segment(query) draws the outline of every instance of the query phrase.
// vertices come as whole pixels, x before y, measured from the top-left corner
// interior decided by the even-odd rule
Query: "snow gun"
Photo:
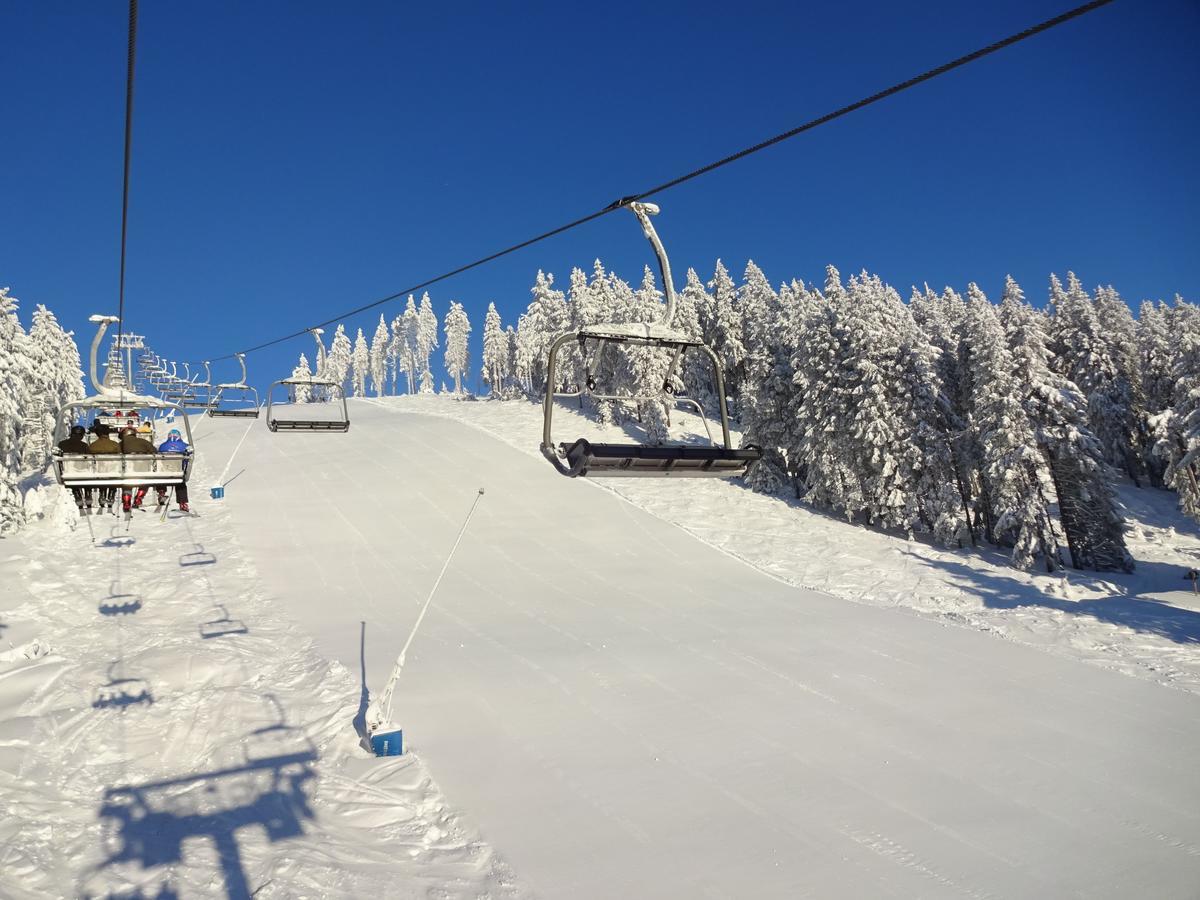
[[[436,579],[423,605],[411,631],[397,659],[383,691],[378,699],[369,702],[365,716],[365,723],[368,741],[372,752],[379,757],[403,755],[403,731],[392,723],[392,705],[394,690],[406,660],[407,653],[432,602],[437,590],[464,535],[478,504],[485,492],[481,486]]]

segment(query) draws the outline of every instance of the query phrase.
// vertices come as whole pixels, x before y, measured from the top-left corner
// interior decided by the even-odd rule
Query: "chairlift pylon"
[[[216,385],[217,391],[207,412],[209,417],[236,417],[259,418],[260,401],[257,390],[246,383],[247,377],[244,353],[235,354],[241,367],[241,376],[240,381]],[[221,406],[223,400],[230,402],[225,396],[227,392],[240,392],[240,396],[232,402],[243,405],[236,406]],[[244,404],[251,394],[253,398],[253,406],[246,408]]]
[[[314,376],[305,378],[287,378],[274,382],[268,390],[266,407],[268,429],[273,432],[289,431],[348,432],[350,424],[344,387],[329,379]],[[309,392],[316,391],[325,398],[320,402],[336,403],[340,399],[341,418],[307,419],[294,416],[285,416],[276,414],[272,396],[277,388],[287,388],[293,405],[300,405],[295,402],[296,388],[306,388]],[[326,355],[320,336],[323,332],[321,328],[312,328],[311,332],[318,345],[318,374],[326,370]]]
[[[97,366],[97,351],[110,324],[120,321],[117,317],[94,315],[89,319],[99,326],[92,343],[90,355],[90,377],[96,393],[81,400],[67,403],[56,412],[52,461],[57,482],[67,488],[116,487],[134,489],[145,486],[168,487],[186,484],[191,471],[194,453],[190,423],[185,409],[178,404],[158,398],[136,394],[123,383],[112,384],[99,380]],[[107,422],[105,414],[113,409],[172,411],[181,418],[189,449],[184,453],[108,454],[64,453],[57,445],[68,437],[72,426],[90,418],[94,422]],[[121,424],[128,424],[131,419],[127,415]]]
[[[633,201],[628,205],[639,221],[658,258],[666,300],[663,316],[654,323],[604,323],[589,325],[555,338],[549,349],[546,371],[543,434],[540,450],[559,472],[569,477],[595,476],[692,477],[731,477],[744,474],[761,456],[761,448],[754,445],[732,448],[723,374],[718,358],[710,347],[672,328],[676,299],[668,257],[649,217],[659,213],[657,205]],[[571,443],[554,444],[552,437],[552,417],[555,398],[588,395],[596,399],[628,402],[651,401],[688,406],[698,412],[707,434],[708,425],[702,405],[692,398],[676,395],[670,387],[688,349],[701,351],[711,362],[720,414],[721,440],[719,446],[708,433],[709,446],[665,445],[659,446],[636,443],[598,443],[582,437]],[[606,394],[597,392],[595,378],[603,352],[610,344],[652,347],[672,351],[671,363],[663,383],[649,392],[634,394]],[[570,392],[557,391],[556,361],[561,347],[573,340],[578,342],[582,353],[588,342],[599,342],[582,385]]]

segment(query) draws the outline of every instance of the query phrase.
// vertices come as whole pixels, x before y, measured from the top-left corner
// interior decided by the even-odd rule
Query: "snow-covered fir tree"
[[[351,359],[353,392],[353,396],[363,398],[366,394],[366,381],[370,372],[371,364],[370,349],[362,329],[358,328]]]
[[[434,377],[431,370],[432,352],[439,347],[438,338],[438,320],[433,308],[431,299],[426,291],[422,297],[416,320],[415,343],[416,358],[420,374],[420,392],[425,393],[434,393]]]
[[[1034,431],[1022,402],[1015,363],[999,315],[974,282],[968,286],[968,312],[967,339],[973,349],[970,357],[972,386],[970,420],[978,435],[980,476],[985,485],[989,505],[985,517],[989,541],[1013,548],[1012,561],[1017,568],[1029,569],[1039,557],[1048,572],[1061,567],[1061,559],[1052,525],[1049,505],[1040,487],[1041,458]]]
[[[708,286],[713,295],[712,314],[709,320],[705,340],[719,358],[724,372],[727,401],[730,405],[732,415],[736,417],[739,412],[735,398],[741,395],[746,351],[743,341],[743,329],[736,306],[737,291],[733,281],[721,260],[717,260],[713,281]]]
[[[396,360],[396,368],[405,375],[405,393],[416,393],[418,386],[418,375],[423,365],[421,358],[420,317],[413,296],[409,295],[404,312],[392,322],[392,353]]]
[[[313,396],[312,390],[308,385],[300,384],[289,386],[289,400],[294,403],[307,403],[312,402]],[[297,364],[291,372],[291,379],[301,381],[315,377],[305,353],[301,353]]]
[[[483,338],[483,358],[482,375],[484,383],[488,385],[491,397],[502,398],[508,374],[509,349],[507,334],[502,330],[500,317],[494,302],[490,302],[486,313]]]
[[[8,288],[0,288],[0,535],[19,529],[24,520],[22,501],[18,486],[22,472],[20,448],[27,418],[34,407],[32,388],[34,380],[28,345],[28,338],[18,319],[16,299],[11,296]]]
[[[344,388],[353,364],[353,347],[343,325],[339,323],[326,358],[326,371],[323,376],[338,385]]]
[[[471,327],[468,317],[462,305],[456,301],[452,301],[444,322],[445,347],[444,366],[453,377],[455,394],[462,394],[462,382],[469,369],[469,353],[468,344]]]
[[[79,353],[73,337],[62,329],[54,315],[45,306],[38,304],[34,310],[28,343],[33,381],[31,387],[33,403],[21,451],[22,467],[27,471],[42,469],[48,462],[53,443],[55,413],[67,403],[82,398],[84,394]]]
[[[371,383],[377,397],[383,396],[386,387],[388,358],[389,330],[382,314],[381,315],[370,346],[370,367]]]

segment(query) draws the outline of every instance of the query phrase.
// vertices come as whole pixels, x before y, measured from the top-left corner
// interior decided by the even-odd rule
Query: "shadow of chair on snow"
[[[205,551],[203,546],[199,544],[194,544],[195,550],[186,554],[182,554],[179,558],[179,567],[186,567],[212,565],[218,561],[214,554]]]
[[[135,705],[153,705],[154,699],[146,680],[138,677],[128,677],[115,673],[123,667],[120,661],[114,661],[107,669],[108,682],[99,686],[92,704],[93,709],[123,708]]]
[[[243,749],[243,760],[208,772],[107,789],[98,812],[105,832],[106,857],[96,870],[123,863],[139,863],[142,870],[182,863],[185,842],[206,837],[215,847],[227,897],[240,898],[253,896],[242,861],[238,835],[249,828],[274,843],[303,835],[305,820],[315,818],[307,794],[308,782],[315,777],[316,747],[300,729],[285,724],[281,715],[279,723],[255,730],[239,742]]]
[[[143,605],[139,596],[135,594],[111,593],[98,604],[98,612],[105,616],[114,616],[131,615],[140,611]]]
[[[215,606],[222,614],[221,618],[199,624],[199,635],[204,639],[210,639],[224,636],[248,633],[249,629],[242,620],[230,618],[224,605],[219,604]]]
[[[1067,600],[1045,594],[1029,584],[948,560],[938,560],[937,567],[955,576],[955,585],[979,597],[987,608],[1006,610],[1037,606],[1079,616],[1088,616],[1100,621],[1161,637],[1179,644],[1200,644],[1200,612],[1171,605],[1146,594],[1118,593],[1093,599]],[[1118,585],[1133,578],[1140,584],[1154,586],[1156,594],[1190,589],[1179,566],[1138,560],[1136,573],[1132,576],[1117,573],[1071,572],[1073,576],[1092,576],[1099,582]],[[931,565],[935,564],[917,554],[909,554]]]

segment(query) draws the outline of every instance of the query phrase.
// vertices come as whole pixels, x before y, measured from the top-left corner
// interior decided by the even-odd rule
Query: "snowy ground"
[[[1138,565],[1135,574],[1068,572],[1053,575],[1015,571],[998,552],[953,551],[846,523],[792,501],[758,495],[734,483],[702,480],[681,491],[677,482],[651,479],[608,479],[591,482],[616,493],[641,508],[684,529],[705,542],[787,582],[878,606],[902,606],[952,622],[1195,692],[1200,692],[1200,600],[1183,576],[1187,568],[1200,568],[1200,529],[1177,510],[1174,493],[1128,485],[1118,489],[1131,527],[1126,541]],[[386,400],[406,410],[451,417],[484,430],[535,456],[543,428],[541,406],[523,402],[452,402],[443,397],[426,395]],[[618,427],[598,428],[564,403],[554,415],[555,441],[596,434],[620,441],[624,433]]]
[[[193,486],[201,519],[138,517],[130,531],[106,519],[93,546],[83,523],[72,533],[60,506],[0,551],[0,896],[272,896],[871,897],[1193,896],[1200,879],[1200,697],[1080,663],[1077,657],[1195,690],[1195,608],[1155,591],[1184,584],[1171,568],[1198,546],[1194,533],[1169,536],[1162,503],[1142,510],[1133,547],[1142,571],[1127,578],[1048,580],[854,528],[725,483],[605,482],[634,505],[591,483],[558,477],[535,452],[541,424],[532,405],[423,398],[352,403],[348,435],[272,435],[258,421],[228,471],[226,501],[204,501],[204,489],[225,467],[246,423],[210,419],[198,425],[200,469]],[[367,758],[354,731],[367,687],[378,691],[479,485],[488,492],[407,661],[396,704],[411,753],[394,762]],[[563,416],[561,438],[585,433]]]
[[[361,673],[322,657],[280,606],[264,596],[255,565],[234,540],[230,507],[203,502],[204,488],[195,488],[202,518],[138,513],[128,532],[115,517],[94,517],[95,543],[68,503],[0,549],[0,897],[298,897],[519,897],[503,862],[450,810],[419,756],[379,761],[361,752],[352,722],[359,713]],[[226,461],[201,452],[196,485],[208,484]]]

